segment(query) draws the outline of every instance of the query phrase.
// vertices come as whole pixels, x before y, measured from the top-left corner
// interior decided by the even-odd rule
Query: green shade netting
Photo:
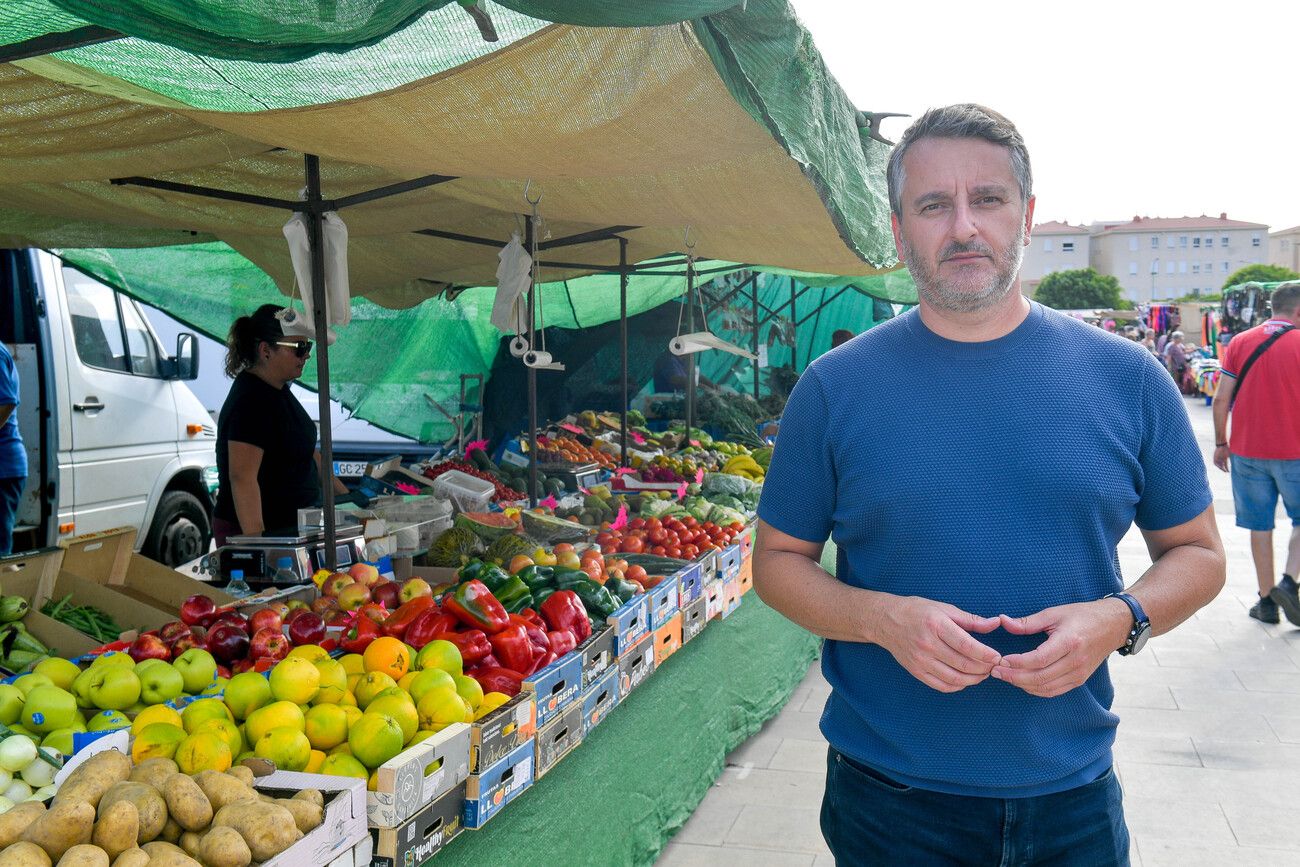
[[[389,310],[365,299],[353,299],[352,322],[330,350],[331,396],[358,416],[386,430],[426,442],[439,442],[453,436],[453,425],[427,402],[426,395],[454,413],[460,393],[460,374],[489,374],[502,335],[490,323],[495,287],[465,289],[454,301],[439,297],[402,311]],[[285,304],[286,298],[263,271],[221,242],[141,249],[70,249],[57,252],[67,263],[221,342],[232,322],[264,303]],[[619,318],[619,277],[598,275],[541,286],[539,326],[586,329]],[[685,278],[674,273],[666,276],[634,275],[629,279],[628,312],[631,317],[676,299],[685,292]],[[798,353],[803,365],[835,326],[861,331],[871,324],[858,307],[866,296],[849,289],[833,301],[822,314],[850,324],[818,325]],[[910,282],[903,272],[852,280],[853,284],[882,298],[907,301]],[[760,302],[773,309],[788,298],[789,277],[761,275]],[[703,370],[725,375],[723,365],[740,359],[720,352],[708,352]],[[309,388],[316,386],[315,366],[308,364],[302,382]],[[721,297],[734,282],[734,276],[728,279],[709,290]],[[681,271],[681,266],[647,265],[657,271]],[[749,336],[732,333],[729,338],[748,347]],[[700,263],[701,270],[727,267],[727,263]],[[835,282],[825,275],[803,275],[807,280]],[[816,288],[803,297],[833,292],[834,288]],[[743,294],[730,302],[742,306],[748,303]],[[813,301],[800,299],[806,312],[813,309]],[[782,358],[778,346],[772,355],[774,365]],[[203,359],[203,364],[220,364],[220,359]],[[765,341],[770,322],[759,336]]]

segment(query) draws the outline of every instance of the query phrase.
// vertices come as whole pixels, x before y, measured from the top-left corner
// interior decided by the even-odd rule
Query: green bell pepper
[[[480,569],[476,575],[477,579],[481,581],[496,595],[504,585],[510,582],[511,576],[498,566],[489,564]]]
[[[558,591],[553,588],[547,587],[540,587],[533,593],[534,607],[540,610],[546,599],[551,595]]]
[[[528,566],[516,573],[516,577],[520,578],[528,586],[530,591],[535,594],[542,589],[556,590],[553,567],[532,565]]]
[[[558,567],[554,570],[555,584],[556,588],[562,590],[572,590],[578,582],[585,581],[591,581],[590,576],[583,570],[564,567]]]
[[[525,582],[517,576],[509,576],[492,592],[508,613],[516,613],[533,605],[534,598]]]
[[[462,566],[457,573],[458,582],[462,582],[472,580],[482,580],[481,575],[482,571],[489,565],[481,560],[474,559],[469,561]]]
[[[569,589],[576,593],[590,614],[603,620],[619,608],[621,603],[604,587],[588,577],[581,580],[574,580],[571,586],[563,589]]]
[[[642,592],[636,584],[621,578],[611,576],[603,587],[619,600],[620,604],[630,601],[637,593]]]

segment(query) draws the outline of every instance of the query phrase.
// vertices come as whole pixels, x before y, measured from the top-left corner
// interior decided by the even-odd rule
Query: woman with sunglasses
[[[217,546],[224,545],[227,537],[235,535],[258,535],[270,530],[296,532],[298,509],[320,505],[321,495],[317,426],[290,390],[289,384],[300,377],[311,353],[312,341],[300,336],[285,336],[276,313],[282,308],[269,303],[234,322],[228,335],[225,373],[235,380],[219,415],[217,433],[217,459],[219,483],[213,526]],[[332,479],[337,496],[350,497],[348,489],[336,478]]]

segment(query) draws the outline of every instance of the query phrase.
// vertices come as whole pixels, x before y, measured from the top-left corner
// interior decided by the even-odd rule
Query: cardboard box
[[[654,639],[654,658],[656,669],[660,666],[682,646],[682,615],[679,611],[671,617],[668,621],[653,633]]]
[[[697,558],[701,571],[701,584],[703,585],[717,578],[718,568],[718,550],[710,550]]]
[[[682,609],[682,645],[688,643],[701,632],[708,622],[707,599],[701,596]]]
[[[537,730],[535,695],[529,691],[523,691],[496,710],[479,720],[471,723],[470,744],[470,775],[478,774],[505,758],[525,743],[532,744]]]
[[[535,741],[530,737],[527,742],[519,746],[479,774],[471,774],[467,781],[462,813],[464,828],[479,829],[534,782]]]
[[[327,866],[330,867],[369,867],[373,858],[374,844],[369,835],[349,850],[338,857]]]
[[[433,587],[456,584],[458,569],[446,567],[415,566],[412,558],[406,557],[398,557],[393,559],[394,580],[402,581],[414,577],[423,578]]]
[[[756,523],[749,523],[737,538],[737,542],[741,545],[741,553],[742,559],[749,559],[753,553],[753,548],[756,537]]]
[[[753,589],[753,563],[752,559],[743,559],[741,563],[740,569],[737,577],[739,582],[741,595],[748,593]]]
[[[48,599],[57,580],[64,552],[57,547],[0,558],[0,584],[5,594],[21,596],[29,601],[31,609],[23,619],[24,625],[33,636],[61,656],[72,659],[82,656],[99,646],[100,642],[77,630],[42,614],[37,610],[44,600]]]
[[[678,605],[683,608],[701,596],[703,584],[702,569],[702,564],[697,562],[689,565],[678,572],[675,577],[678,585]]]
[[[539,728],[551,721],[577,700],[582,688],[582,657],[575,650],[525,679],[523,683],[523,689],[532,692],[536,699],[536,723]]]
[[[547,725],[539,727],[536,739],[536,763],[535,778],[540,779],[565,756],[581,743],[585,733],[583,714],[583,706],[579,701],[571,704]]]
[[[375,867],[418,867],[434,855],[464,829],[462,816],[466,785],[463,780],[396,828],[371,830],[374,843],[373,857],[370,863]]]
[[[641,641],[619,657],[618,665],[620,673],[619,694],[621,702],[653,672],[655,663],[653,635],[645,635]]]
[[[718,554],[718,569],[719,575],[724,581],[735,578],[739,573],[741,562],[740,546],[736,543],[721,550]]]
[[[616,660],[614,652],[614,631],[612,627],[606,626],[592,633],[589,638],[579,645],[575,652],[582,656],[582,686],[584,690],[604,676],[606,672],[614,668]]]
[[[706,602],[706,617],[710,620],[721,618],[726,605],[725,584],[716,578],[705,584],[702,591],[703,597]]]
[[[367,815],[370,827],[389,829],[398,827],[467,778],[470,770],[470,744],[471,728],[469,724],[459,723],[449,726],[431,737],[404,750],[376,770],[376,790],[367,792]],[[436,766],[432,773],[427,769]]]
[[[742,600],[742,596],[740,584],[738,576],[722,582],[723,586],[724,604],[722,612],[720,616],[725,619],[731,615],[739,606]]]
[[[581,700],[584,731],[584,736],[605,719],[606,715],[620,702],[619,685],[619,671],[617,667],[612,667],[594,684],[583,693]]]
[[[647,591],[648,603],[650,611],[650,631],[657,630],[679,611],[678,596],[678,582],[667,576],[662,582]]]
[[[607,622],[614,628],[614,652],[616,657],[621,657],[632,647],[649,633],[650,623],[649,597],[645,594],[638,594],[608,617]]]

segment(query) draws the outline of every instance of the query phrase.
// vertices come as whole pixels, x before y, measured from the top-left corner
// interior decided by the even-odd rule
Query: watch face
[[[1145,623],[1138,627],[1136,636],[1134,637],[1129,651],[1129,655],[1135,654],[1141,650],[1147,642],[1150,636],[1150,630],[1149,623]]]

